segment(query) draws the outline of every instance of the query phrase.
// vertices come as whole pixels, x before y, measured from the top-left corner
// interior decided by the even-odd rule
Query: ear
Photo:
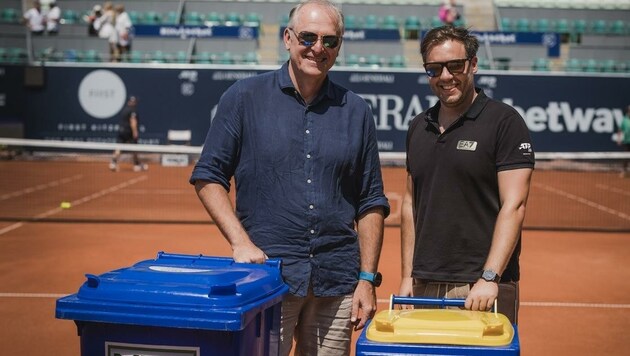
[[[286,28],[284,29],[283,38],[284,44],[287,51],[290,49],[291,36],[290,32],[288,28]]]
[[[472,68],[472,73],[476,74],[478,70],[478,58],[479,57],[475,56],[470,60],[471,70]]]

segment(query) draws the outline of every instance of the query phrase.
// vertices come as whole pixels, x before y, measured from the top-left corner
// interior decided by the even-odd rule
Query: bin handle
[[[444,308],[448,306],[464,307],[465,303],[465,299],[445,298],[434,298],[412,297],[394,296],[396,295],[392,294],[390,300],[389,311],[393,310],[394,305],[400,304],[415,305],[427,305],[440,306],[440,308]],[[498,308],[497,301],[496,298],[494,302],[493,310],[496,315]]]

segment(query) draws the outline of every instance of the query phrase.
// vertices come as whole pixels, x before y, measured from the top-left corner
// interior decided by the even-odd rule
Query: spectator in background
[[[104,3],[101,16],[95,21],[95,27],[98,31],[98,37],[108,40],[111,61],[116,61],[118,57],[118,51],[117,47],[118,41],[118,36],[115,27],[114,27],[116,15],[113,4],[109,1]]]
[[[456,21],[461,17],[457,9],[455,0],[444,0],[444,4],[439,8],[439,17],[442,22],[446,25],[454,25],[455,21]]]
[[[617,141],[618,145],[623,147],[626,151],[630,152],[630,105],[628,105],[626,109],[625,115],[624,115],[617,134]],[[630,166],[630,161],[625,159],[622,167],[622,171],[619,176],[623,178],[628,174]]]
[[[99,30],[96,26],[98,22],[97,21],[102,15],[102,9],[101,5],[97,5],[99,4],[93,6],[92,12],[88,15],[84,16],[84,20],[88,25],[88,35],[94,37],[99,36]]]
[[[134,96],[130,96],[126,106],[122,111],[120,116],[119,131],[117,139],[117,143],[137,144],[139,136],[139,116],[137,110],[138,99]],[[148,169],[148,165],[141,162],[137,153],[133,151],[133,170],[136,172],[142,171]],[[121,154],[121,150],[115,150],[111,161],[109,165],[110,170],[115,171],[119,171],[118,161]]]
[[[383,236],[383,220],[390,210],[384,193],[372,110],[363,98],[333,82],[328,74],[339,54],[344,30],[343,17],[339,9],[329,1],[312,0],[298,4],[290,13],[288,25],[283,32],[283,43],[290,56],[280,69],[238,81],[223,94],[206,138],[202,154],[190,178],[203,204],[231,246],[235,262],[262,263],[268,258],[282,259],[282,274],[291,291],[283,298],[280,332],[280,355],[288,356],[295,340],[295,355],[350,355],[352,329],[362,329],[376,311],[375,287],[381,283],[377,269]],[[232,207],[228,193],[233,177],[236,183],[236,212]]]
[[[126,11],[124,5],[120,4],[116,6],[116,11],[115,28],[117,32],[117,37],[118,41],[117,46],[118,56],[117,61],[126,60],[131,48],[131,30],[133,25],[130,17]]]
[[[46,14],[46,30],[49,35],[54,35],[58,34],[59,30],[59,25],[61,17],[61,11],[55,0],[53,0],[50,4],[49,10]]]
[[[33,35],[40,35],[44,34],[46,21],[44,16],[41,11],[41,7],[38,0],[34,0],[32,8],[31,8],[24,13],[22,22],[25,24]]]
[[[474,87],[479,42],[465,27],[441,26],[428,31],[421,44],[421,54],[431,90],[440,101],[412,120],[407,135],[407,186],[401,209],[401,243],[402,277],[399,295],[406,296],[449,298],[465,298],[465,309],[487,311],[498,301],[498,312],[507,316],[512,323],[517,323],[519,301],[518,294],[520,241],[534,161],[529,132],[524,120],[514,108],[486,96],[483,90]]]

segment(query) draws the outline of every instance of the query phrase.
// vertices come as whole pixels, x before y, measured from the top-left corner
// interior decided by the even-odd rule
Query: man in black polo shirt
[[[497,298],[499,312],[505,314],[513,323],[517,322],[520,238],[531,177],[534,166],[534,155],[527,126],[516,110],[501,102],[488,98],[482,90],[474,87],[474,75],[477,71],[478,40],[464,28],[446,26],[430,30],[421,43],[421,53],[432,91],[440,99],[437,104],[419,115],[411,123],[407,137],[407,190],[403,200],[402,221],[402,280],[399,294],[429,297],[466,298],[465,308],[473,310],[490,310]]]

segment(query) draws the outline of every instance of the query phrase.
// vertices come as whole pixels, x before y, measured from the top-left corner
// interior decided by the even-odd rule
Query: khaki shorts
[[[440,298],[465,299],[470,291],[472,283],[459,283],[435,281],[428,281],[414,278],[413,293],[415,297]],[[505,315],[513,324],[517,324],[518,320],[519,300],[519,287],[518,282],[507,282],[503,283],[499,283],[499,292],[497,300],[498,312]]]
[[[294,340],[295,342],[295,356],[328,355],[346,356],[350,354],[352,327],[350,320],[352,308],[352,295],[337,297],[315,297],[310,289],[307,297],[299,297],[289,294],[284,297],[282,304],[282,312],[280,334],[280,356],[289,356]]]

